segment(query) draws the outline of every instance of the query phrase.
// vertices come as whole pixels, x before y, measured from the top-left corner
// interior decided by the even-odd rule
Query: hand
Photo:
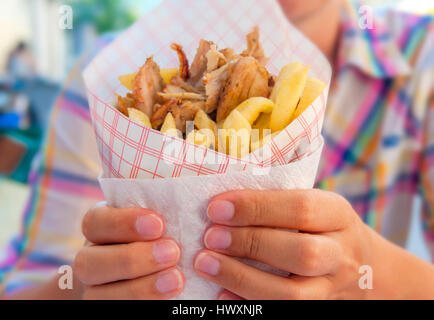
[[[170,239],[161,238],[164,231],[164,222],[159,215],[147,209],[137,208],[117,209],[104,206],[94,208],[88,212],[84,218],[82,226],[83,234],[91,244],[85,247],[77,254],[73,268],[76,275],[85,286],[83,299],[168,299],[179,295],[183,290],[185,282],[182,272],[175,267],[180,258],[180,249],[176,242]]]
[[[371,253],[375,247],[371,245],[374,232],[361,221],[349,203],[340,196],[329,192],[317,190],[269,191],[255,191],[245,190],[225,193],[212,199],[208,208],[208,216],[216,225],[211,226],[205,233],[204,242],[207,249],[200,252],[195,258],[194,265],[196,272],[201,276],[227,289],[221,294],[220,299],[317,299],[366,298],[368,290],[359,289],[359,267],[366,264],[372,266]],[[292,274],[285,278],[258,270],[231,257],[254,259]],[[280,229],[300,230],[297,233]]]

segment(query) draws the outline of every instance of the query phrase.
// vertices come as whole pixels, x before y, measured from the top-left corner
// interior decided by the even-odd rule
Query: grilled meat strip
[[[228,72],[228,79],[225,84],[223,91],[220,96],[217,109],[217,122],[225,119],[233,109],[237,107],[243,101],[251,97],[269,97],[269,85],[268,87],[269,74],[265,67],[263,67],[254,57],[241,57],[234,63],[230,64]]]
[[[162,105],[156,105],[156,109],[151,119],[151,123],[153,128],[158,130],[163,123],[167,114],[171,112],[175,120],[176,125],[177,129],[184,133],[185,133],[186,129],[186,121],[193,121],[195,116],[198,110],[204,107],[205,101],[181,101],[176,99],[172,99],[167,101]]]
[[[186,81],[190,78],[189,63],[186,55],[181,45],[174,43],[171,45],[171,49],[175,50],[177,52],[179,60],[179,76],[185,81]]]
[[[212,42],[201,39],[194,58],[190,68],[190,76],[189,83],[197,87],[199,83],[202,79],[207,69],[207,53],[211,48]]]
[[[268,62],[268,58],[266,58],[262,47],[259,40],[259,29],[257,25],[246,37],[247,39],[247,43],[248,47],[247,50],[243,51],[243,55],[251,56],[258,60],[261,64],[265,66]]]
[[[207,74],[206,75],[204,80],[205,84],[205,90],[207,98],[204,111],[207,113],[210,113],[216,110],[221,94],[225,86],[226,82],[228,78],[228,74],[229,65],[225,63],[225,65],[216,70],[213,71]]]
[[[152,114],[154,104],[159,102],[160,100],[157,93],[163,90],[165,84],[160,74],[160,69],[153,59],[153,56],[147,59],[145,64],[141,67],[134,80],[133,87],[134,85],[133,93],[134,97],[137,102],[136,107],[150,117]]]

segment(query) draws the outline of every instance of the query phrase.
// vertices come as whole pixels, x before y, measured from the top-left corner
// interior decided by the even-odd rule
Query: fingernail
[[[156,261],[160,264],[164,264],[177,260],[179,256],[180,252],[179,248],[174,241],[170,240],[163,240],[158,242],[153,246],[153,248],[152,253]]]
[[[217,259],[206,253],[200,253],[197,257],[195,263],[195,267],[196,269],[213,276],[217,275],[220,267],[220,263]]]
[[[216,228],[210,228],[206,233],[204,237],[204,241],[207,248],[212,249],[227,249],[231,244],[232,240],[231,233],[228,231],[222,228],[218,228],[214,227]]]
[[[161,293],[168,293],[181,288],[182,286],[182,277],[179,271],[175,269],[165,273],[159,275],[156,281],[156,289]]]
[[[156,216],[157,215],[151,214],[146,214],[148,215],[141,216],[137,219],[136,224],[136,231],[141,235],[146,238],[155,238],[159,237],[162,233],[163,229],[163,225],[161,219]]]
[[[232,219],[234,215],[235,209],[233,203],[232,203],[228,201],[221,200],[217,200],[215,201],[214,201],[209,205],[207,210],[207,214],[210,219],[214,221],[228,221]]]

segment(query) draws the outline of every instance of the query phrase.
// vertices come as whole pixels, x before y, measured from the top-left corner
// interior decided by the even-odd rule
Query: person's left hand
[[[219,299],[318,299],[367,298],[367,290],[359,289],[359,266],[370,265],[373,246],[371,246],[373,232],[361,220],[346,200],[337,194],[318,190],[260,191],[243,190],[224,193],[212,199],[208,208],[208,215],[215,224],[205,232],[204,241],[207,250],[200,251],[194,260],[194,268],[199,275],[227,289],[220,294]],[[285,278],[256,269],[231,257],[254,259],[290,273],[289,277]],[[300,230],[297,233],[280,229]]]

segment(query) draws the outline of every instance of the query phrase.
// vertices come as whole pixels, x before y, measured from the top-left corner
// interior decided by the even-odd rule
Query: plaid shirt
[[[423,200],[423,224],[427,243],[434,250],[434,103],[433,96],[434,74],[434,17],[418,16],[389,10],[376,16],[374,28],[362,30],[358,25],[357,9],[348,3],[342,15],[341,39],[323,132],[326,143],[318,176],[318,187],[334,191],[346,197],[363,220],[393,242],[404,246],[407,236],[414,198],[419,194]],[[0,278],[7,293],[45,282],[56,274],[60,265],[71,264],[77,251],[82,247],[84,240],[80,230],[82,216],[94,203],[103,199],[97,180],[101,168],[80,71],[99,50],[112,40],[114,36],[106,36],[99,41],[93,53],[83,58],[71,74],[53,110],[46,141],[31,177],[33,191],[25,212],[21,233],[0,256]]]

